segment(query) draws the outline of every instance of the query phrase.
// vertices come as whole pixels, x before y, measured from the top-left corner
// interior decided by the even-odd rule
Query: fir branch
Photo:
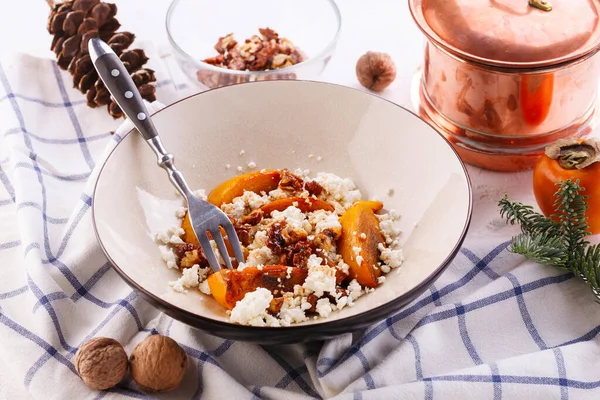
[[[519,224],[523,233],[512,238],[510,251],[524,256],[532,261],[560,268],[573,273],[577,277],[586,282],[591,288],[600,303],[600,244],[590,245],[586,238],[590,234],[586,214],[588,197],[582,194],[584,189],[579,185],[579,181],[566,180],[560,183],[559,188],[555,194],[555,214],[548,218],[537,212],[531,207],[518,202],[509,201],[507,195],[499,201],[500,213],[501,217],[511,224]]]
[[[600,243],[592,246],[588,246],[585,252],[577,252],[571,261],[571,271],[581,279],[588,283],[594,293],[600,301],[600,270],[599,266],[600,258]]]
[[[554,203],[554,207],[556,211],[553,217],[559,220],[561,227],[564,232],[564,236],[567,243],[569,254],[573,253],[579,248],[585,247],[588,243],[584,238],[589,235],[587,220],[585,213],[588,207],[586,201],[588,197],[581,194],[584,189],[580,187],[578,183],[569,179],[563,182],[555,195],[556,199]]]
[[[512,240],[510,251],[514,253],[522,255],[531,260],[538,263],[550,265],[563,268],[566,264],[567,258],[567,250],[561,237],[546,234],[542,235],[531,236],[526,234],[522,234],[514,237]]]
[[[523,233],[529,235],[547,234],[552,235],[559,235],[561,230],[560,224],[540,214],[534,210],[532,206],[526,205],[519,202],[512,202],[508,200],[508,196],[506,194],[505,197],[499,201],[500,211],[500,216],[513,226],[515,223],[519,224]]]

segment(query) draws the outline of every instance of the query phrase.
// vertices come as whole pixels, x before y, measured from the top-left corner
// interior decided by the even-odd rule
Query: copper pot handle
[[[548,0],[528,0],[530,6],[537,8],[544,11],[550,11],[552,10],[552,6]]]

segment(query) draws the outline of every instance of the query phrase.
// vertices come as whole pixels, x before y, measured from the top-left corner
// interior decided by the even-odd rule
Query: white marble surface
[[[410,87],[412,78],[422,59],[424,39],[415,25],[408,10],[407,0],[338,0],[343,18],[342,32],[337,50],[328,67],[319,79],[359,88],[355,75],[355,63],[359,56],[368,50],[388,52],[396,62],[398,73],[396,81],[380,95],[410,109]],[[49,49],[51,38],[46,29],[46,20],[49,9],[45,0],[3,0],[2,21],[0,25],[0,55],[19,52],[50,58],[54,56]],[[151,41],[158,45],[167,45],[164,17],[171,0],[116,0],[119,10],[117,17],[122,24],[122,28],[134,32],[140,40]],[[530,178],[527,172],[498,178],[497,174],[469,168],[479,206],[474,212],[474,218],[494,211],[498,194],[508,189],[529,186],[523,182]],[[0,399],[12,399],[17,400],[30,398],[23,388],[22,378],[13,377],[0,359]],[[485,183],[491,180],[504,183],[499,188]]]

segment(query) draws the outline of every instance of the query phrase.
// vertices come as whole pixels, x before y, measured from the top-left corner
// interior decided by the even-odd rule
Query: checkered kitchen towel
[[[496,202],[506,191],[523,201],[533,201],[530,194],[530,173],[498,174],[471,169],[475,193],[474,217],[470,234],[454,262],[430,290],[399,313],[361,333],[325,342],[288,346],[258,346],[224,340],[204,334],[170,318],[148,305],[116,275],[97,245],[90,221],[91,187],[99,164],[129,127],[121,127],[115,136],[108,133],[118,126],[102,109],[87,109],[80,93],[71,88],[69,76],[49,60],[21,56],[0,62],[0,359],[36,399],[154,398],[193,399],[303,399],[308,398],[381,399],[600,399],[600,308],[584,284],[556,270],[528,262],[507,251],[507,241],[517,229],[506,225],[498,218]],[[141,392],[130,379],[104,393],[88,390],[74,372],[73,357],[80,343],[93,336],[110,336],[125,344],[127,351],[146,336],[159,332],[177,339],[192,360],[183,384],[176,391],[151,397]],[[167,103],[181,95],[173,81],[162,81],[158,98]],[[169,75],[160,66],[154,65],[162,79]]]

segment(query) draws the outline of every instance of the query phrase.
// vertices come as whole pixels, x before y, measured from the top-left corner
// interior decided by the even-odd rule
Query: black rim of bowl
[[[468,191],[468,210],[463,229],[455,245],[444,261],[437,267],[420,283],[402,295],[372,309],[340,319],[315,323],[307,325],[292,325],[288,327],[260,327],[241,325],[216,320],[199,315],[172,304],[148,291],[128,276],[113,260],[101,240],[96,222],[95,200],[98,183],[108,161],[119,146],[120,142],[114,147],[103,162],[94,186],[92,198],[92,221],[94,232],[102,250],[115,270],[127,284],[138,292],[147,301],[155,307],[175,319],[213,335],[228,339],[258,343],[293,343],[314,340],[321,340],[362,329],[388,318],[402,307],[415,299],[431,286],[457,255],[465,239],[471,222],[473,205],[472,188],[469,175],[465,165],[455,149],[445,137],[432,126],[413,112],[383,97],[354,88],[333,83],[305,80],[275,80],[271,81],[258,81],[234,84],[208,90],[185,97],[155,112],[153,116],[175,106],[179,103],[215,90],[226,90],[231,86],[254,84],[277,84],[283,82],[287,84],[299,84],[306,83],[335,86],[349,90],[357,91],[369,96],[375,97],[392,104],[410,114],[438,134],[455,155],[464,172]],[[124,135],[121,141],[134,130],[134,128]]]

